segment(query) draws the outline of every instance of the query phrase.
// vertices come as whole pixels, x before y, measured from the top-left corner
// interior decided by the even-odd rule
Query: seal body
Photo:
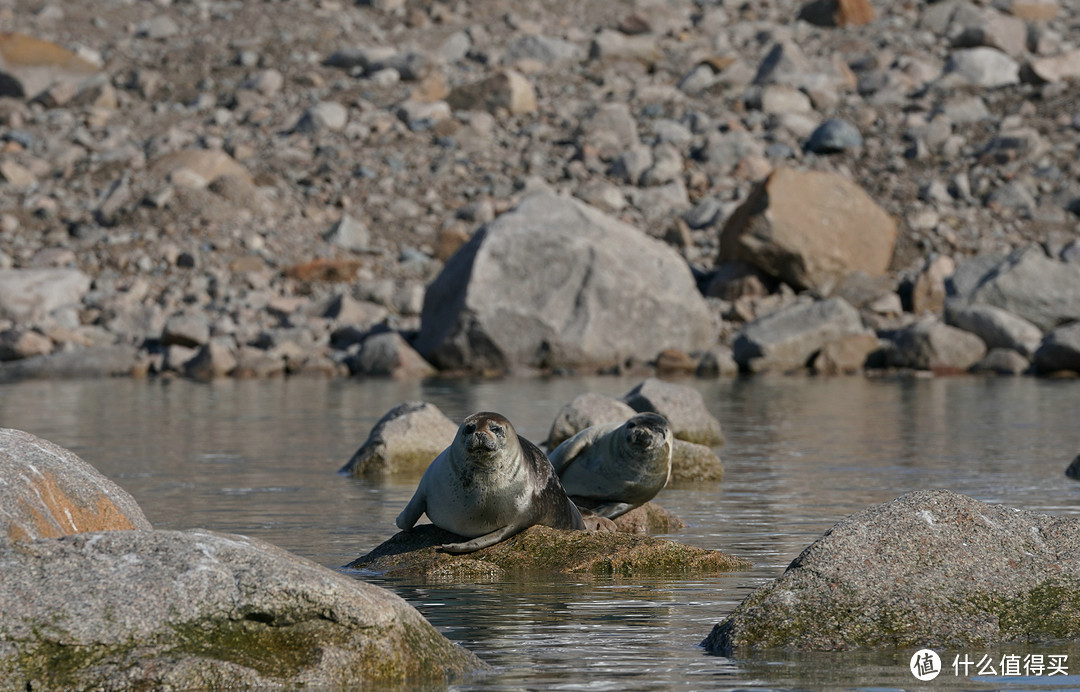
[[[471,415],[462,422],[453,442],[427,468],[411,500],[395,521],[400,530],[409,530],[425,512],[435,526],[473,540],[441,546],[443,551],[455,553],[471,552],[506,539],[535,524],[561,529],[585,530],[585,524],[578,509],[567,496],[550,462],[540,449],[527,440],[518,436],[511,423],[499,413],[483,412]]]
[[[613,423],[589,427],[566,440],[550,453],[550,460],[560,477],[566,492],[575,503],[611,520],[652,499],[667,483],[670,477],[673,440],[670,425],[664,417],[654,413],[641,413],[620,424]]]

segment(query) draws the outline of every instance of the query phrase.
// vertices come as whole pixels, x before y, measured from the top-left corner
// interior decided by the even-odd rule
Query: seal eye
[[[636,423],[631,421],[626,424],[626,428],[629,430],[633,429],[636,427]]]
[[[464,426],[463,431],[464,435],[472,435],[476,430],[475,424],[469,423]]]
[[[500,426],[493,423],[490,427],[491,432],[497,436],[501,438],[505,436],[504,429]]]

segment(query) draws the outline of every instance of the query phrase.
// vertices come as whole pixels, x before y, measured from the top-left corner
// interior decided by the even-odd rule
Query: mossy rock
[[[0,690],[51,689],[340,689],[378,685],[428,684],[441,686],[487,666],[469,652],[446,639],[411,606],[391,592],[321,566],[255,539],[206,531],[111,531],[0,545],[4,574],[0,582]]]
[[[1080,519],[987,504],[949,491],[927,490],[910,493],[888,503],[869,508],[839,522],[795,559],[781,577],[751,593],[702,643],[708,650],[725,656],[759,649],[811,651],[936,648],[975,650],[1015,642],[1074,640],[1080,638]]]
[[[671,477],[673,482],[699,482],[704,481],[717,482],[722,480],[723,474],[723,468],[722,461],[711,447],[682,440],[675,439],[672,450],[672,472]]]
[[[691,573],[712,573],[743,570],[751,565],[744,559],[659,538],[618,532],[563,531],[537,525],[505,541],[470,554],[454,555],[438,552],[436,546],[465,539],[426,523],[407,532],[400,532],[367,554],[348,564],[345,568],[368,570],[390,577],[465,582],[498,580],[514,573],[640,576],[672,576]]]

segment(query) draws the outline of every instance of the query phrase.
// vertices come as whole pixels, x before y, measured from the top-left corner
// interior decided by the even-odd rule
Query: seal
[[[672,431],[667,419],[655,413],[640,413],[621,424],[612,423],[593,426],[582,430],[559,445],[549,456],[567,494],[580,507],[601,516],[613,519],[651,500],[667,483],[670,477],[673,441]]]
[[[497,413],[481,412],[470,416],[462,422],[453,441],[426,469],[412,498],[395,522],[401,530],[410,530],[422,514],[426,514],[435,526],[473,540],[441,545],[440,550],[450,553],[468,553],[493,545],[537,524],[559,529],[587,530],[582,515],[566,494],[550,462],[538,447],[518,435],[509,420]]]

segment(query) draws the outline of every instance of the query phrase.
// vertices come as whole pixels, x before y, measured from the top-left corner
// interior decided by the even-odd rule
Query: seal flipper
[[[614,519],[628,512],[638,506],[630,503],[622,502],[609,502],[590,508],[593,513],[609,519]]]
[[[493,545],[517,534],[528,527],[513,524],[501,528],[463,543],[444,544],[438,547],[436,551],[454,554],[470,553]]]
[[[396,519],[395,523],[399,529],[407,531],[412,528],[426,510],[426,498],[418,488],[409,502]]]

